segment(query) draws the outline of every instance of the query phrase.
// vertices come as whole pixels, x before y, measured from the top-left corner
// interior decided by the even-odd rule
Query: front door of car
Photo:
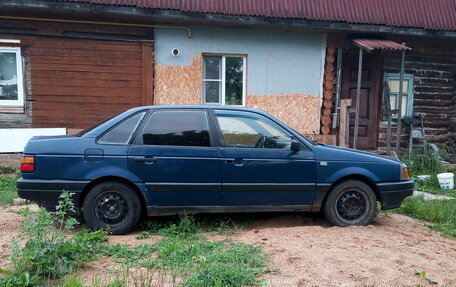
[[[129,169],[145,183],[149,191],[149,201],[152,206],[210,206],[219,205],[221,200],[221,182],[220,165],[217,147],[211,147],[211,141],[207,114],[207,110],[170,110],[164,109],[154,111],[138,135],[134,143],[130,148],[128,156]]]
[[[316,174],[315,161],[312,151],[303,145],[299,151],[291,151],[292,135],[273,121],[262,115],[252,112],[217,110],[213,112],[221,134],[222,144],[220,151],[220,157],[222,173],[222,205],[231,206],[274,206],[293,205],[301,207],[305,206],[310,207],[314,201],[315,191],[315,178]]]

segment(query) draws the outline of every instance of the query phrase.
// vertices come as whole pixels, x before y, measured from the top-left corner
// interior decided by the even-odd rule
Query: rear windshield
[[[91,131],[100,125],[116,117],[122,113],[124,112],[122,112],[99,122],[81,131],[74,136],[76,136],[80,137]]]

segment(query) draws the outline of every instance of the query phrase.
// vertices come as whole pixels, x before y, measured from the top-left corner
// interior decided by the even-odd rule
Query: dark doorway
[[[369,150],[377,148],[378,128],[378,115],[380,110],[381,98],[380,89],[383,78],[382,70],[381,70],[383,58],[378,55],[368,55],[364,54],[363,62],[360,100],[359,123],[358,149],[365,149]],[[341,99],[352,99],[351,109],[356,108],[356,97],[358,70],[358,64],[359,54],[344,54],[343,58],[342,85],[342,90]],[[350,133],[349,142],[351,148],[353,145],[353,141],[355,121],[355,113],[351,113],[349,127]]]

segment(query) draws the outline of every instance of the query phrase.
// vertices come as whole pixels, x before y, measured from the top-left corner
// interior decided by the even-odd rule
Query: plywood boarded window
[[[0,106],[12,107],[23,106],[24,100],[24,95],[22,75],[23,75],[22,64],[21,52],[19,47],[0,47]]]
[[[245,56],[241,56],[209,55],[204,55],[203,74],[203,102],[207,104],[234,105],[242,106],[245,105]]]

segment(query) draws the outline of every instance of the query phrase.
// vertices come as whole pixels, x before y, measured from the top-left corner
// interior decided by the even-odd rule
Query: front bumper
[[[64,191],[66,191],[73,194],[72,198],[76,209],[80,206],[80,200],[82,191],[89,182],[85,181],[52,180],[34,180],[21,178],[16,182],[17,192],[19,197],[36,202],[40,206],[45,207],[47,210],[54,211],[58,203],[60,194]]]
[[[379,189],[380,196],[380,200],[382,205],[382,210],[392,209],[400,207],[404,199],[408,196],[412,195],[414,190],[414,180],[406,180],[408,181],[392,182],[378,183],[377,185]]]

